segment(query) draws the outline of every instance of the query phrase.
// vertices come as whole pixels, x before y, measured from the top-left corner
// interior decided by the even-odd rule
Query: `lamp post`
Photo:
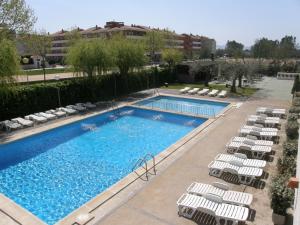
[[[61,107],[60,91],[60,89],[61,88],[57,87],[58,101],[59,108],[60,107]],[[58,81],[60,80],[60,76],[59,75],[55,75],[55,80]]]

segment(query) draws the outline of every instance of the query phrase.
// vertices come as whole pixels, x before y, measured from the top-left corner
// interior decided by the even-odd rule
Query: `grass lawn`
[[[46,68],[46,74],[64,73],[72,72],[74,71],[70,68]],[[22,70],[19,75],[26,75],[30,76],[37,75],[43,75],[43,69],[36,69],[32,70]]]
[[[230,93],[230,87],[228,88],[223,84],[210,84],[209,87],[209,89],[226,90],[228,91],[228,95],[231,96],[235,97],[233,96],[239,97],[237,96],[243,97],[247,97],[253,95],[257,90],[256,88],[246,87],[241,88],[237,88],[237,93]],[[190,84],[176,83],[172,83],[174,84],[169,84],[169,86],[167,87],[163,86],[160,88],[165,89],[173,89],[178,90],[188,86],[188,87],[195,88],[200,88],[200,90],[204,88],[205,86],[202,84]]]

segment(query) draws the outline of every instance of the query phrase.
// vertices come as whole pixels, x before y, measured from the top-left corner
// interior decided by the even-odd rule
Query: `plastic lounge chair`
[[[77,113],[77,110],[75,110],[71,108],[70,108],[61,107],[57,109],[60,110],[68,114],[68,115],[72,115]]]
[[[218,97],[223,97],[223,98],[227,96],[227,91],[226,90],[222,90],[218,95]]]
[[[190,87],[186,87],[182,89],[181,88],[179,92],[182,93],[180,94],[187,93],[191,88]]]
[[[198,92],[199,95],[206,95],[209,91],[209,89],[205,88]]]
[[[93,109],[96,108],[96,105],[91,103],[92,102],[87,102],[83,104],[83,106],[89,109]]]
[[[211,194],[207,194],[204,196],[191,195],[186,193],[181,196],[177,202],[179,216],[183,216],[188,218],[192,218],[196,211],[198,211],[214,216],[218,225],[220,225],[220,221],[221,219],[225,220],[225,224],[227,224],[227,221],[232,221],[232,225],[238,225],[239,221],[244,222],[247,220],[249,213],[249,209],[246,207],[234,205],[223,203],[221,197]]]
[[[49,110],[44,113],[52,114],[58,117],[62,117],[67,115],[67,113],[63,111],[59,110],[55,110],[51,109],[53,110]]]
[[[231,142],[240,142],[252,145],[254,146],[255,145],[259,145],[272,147],[274,143],[273,141],[262,140],[258,140],[252,137],[252,138],[249,136],[245,137],[235,137],[231,139]]]
[[[236,153],[239,151],[247,151],[251,153],[252,154],[252,158],[261,159],[267,154],[268,154],[272,151],[272,147],[271,146],[257,145],[251,145],[244,142],[233,142],[233,141],[226,145],[226,149],[228,153],[232,153],[230,154]]]
[[[250,115],[252,116],[249,116],[246,123],[248,124],[246,125],[251,125],[260,124],[264,126],[262,127],[267,127],[280,128],[280,120],[277,120],[278,117],[268,117],[264,118],[254,115]],[[273,118],[275,119],[270,119]]]
[[[274,117],[279,116],[277,117],[283,118],[285,115],[286,114],[286,110],[284,109],[275,109],[264,107],[259,107],[258,109],[257,107],[256,113],[259,114],[266,114],[272,116],[276,116]]]
[[[215,89],[212,90],[212,91],[208,93],[208,97],[209,96],[213,97],[216,96],[219,91]]]
[[[7,120],[0,122],[0,126],[2,130],[4,127],[5,131],[9,131],[8,132],[16,130],[22,128],[22,125],[18,123],[10,121],[11,120]]]
[[[195,94],[201,89],[199,88],[193,88],[193,89],[188,91],[188,94]]]
[[[234,191],[229,190],[229,186],[226,184],[218,182],[214,182],[212,185],[203,183],[194,182],[188,187],[187,191],[189,194],[200,195],[198,196],[203,196],[209,193],[221,197],[224,203],[239,205],[244,206],[248,206],[252,203],[253,199],[253,195],[251,194],[242,192]]]
[[[53,114],[49,113],[39,112],[41,113],[36,113],[35,115],[37,116],[44,117],[49,120],[52,120],[57,118],[57,116]]]
[[[278,132],[278,129],[277,128],[263,127],[259,126],[255,124],[254,125],[250,126],[252,125],[245,125],[241,128],[243,129],[247,129],[260,132]]]
[[[213,161],[208,165],[209,171],[209,175],[217,177],[222,177],[220,176],[224,173],[222,172],[228,172],[232,174],[237,175],[240,183],[247,185],[251,184],[254,179],[259,177],[263,174],[263,170],[260,168],[243,166],[241,162],[237,161],[233,161],[229,163],[227,162],[217,161]]]
[[[266,166],[266,162],[265,160],[253,159],[248,159],[246,155],[241,153],[235,153],[233,154],[218,154],[215,158],[216,161],[230,162],[234,161],[238,161],[244,166],[252,167],[263,168]]]
[[[78,105],[70,105],[66,106],[66,108],[73,109],[79,112],[82,112],[87,110],[86,107],[85,107]]]
[[[20,124],[25,127],[30,127],[34,125],[34,122],[30,120],[24,119],[20,117],[16,118],[15,118],[10,121],[12,121]]]
[[[34,122],[38,123],[42,123],[47,122],[47,118],[34,115],[35,114],[33,114],[25,116],[25,119],[34,121]]]
[[[277,132],[267,131],[257,131],[249,129],[241,129],[239,132],[240,136],[244,137],[248,135],[256,136],[258,138],[262,140],[266,140],[273,141],[277,143],[278,143],[278,139],[279,137]]]

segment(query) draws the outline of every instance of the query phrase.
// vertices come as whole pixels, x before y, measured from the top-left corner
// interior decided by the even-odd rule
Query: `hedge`
[[[42,83],[27,85],[19,85],[5,91],[0,89],[0,121],[30,114],[58,107],[58,89],[60,93],[61,105],[63,106],[76,103],[89,101],[93,102],[113,99],[115,94],[114,88],[116,79],[116,97],[118,97],[135,92],[158,86],[165,82],[172,82],[174,79],[172,74],[165,70],[161,71],[155,70],[131,74],[128,77],[128,91],[124,86],[125,78],[119,74],[96,76],[92,78],[78,78],[62,81],[46,83]]]
[[[298,132],[299,126],[297,121],[293,121],[291,120],[287,122],[286,129],[286,134],[289,139],[297,139],[298,137]]]

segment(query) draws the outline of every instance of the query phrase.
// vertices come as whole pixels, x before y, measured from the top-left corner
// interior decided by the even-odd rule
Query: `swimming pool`
[[[185,113],[196,115],[201,115],[211,117],[213,117],[220,113],[223,109],[229,105],[229,103],[212,101],[197,99],[184,98],[168,96],[157,96],[159,97],[150,98],[136,103],[135,105],[147,107],[153,109],[161,109],[165,110],[170,111]]]
[[[0,145],[0,192],[13,200],[28,210],[48,224],[52,225],[130,173],[133,165],[140,158],[149,153],[156,155],[206,121],[205,119],[141,109],[133,107],[125,107],[123,108],[96,116],[29,137],[10,143]]]

